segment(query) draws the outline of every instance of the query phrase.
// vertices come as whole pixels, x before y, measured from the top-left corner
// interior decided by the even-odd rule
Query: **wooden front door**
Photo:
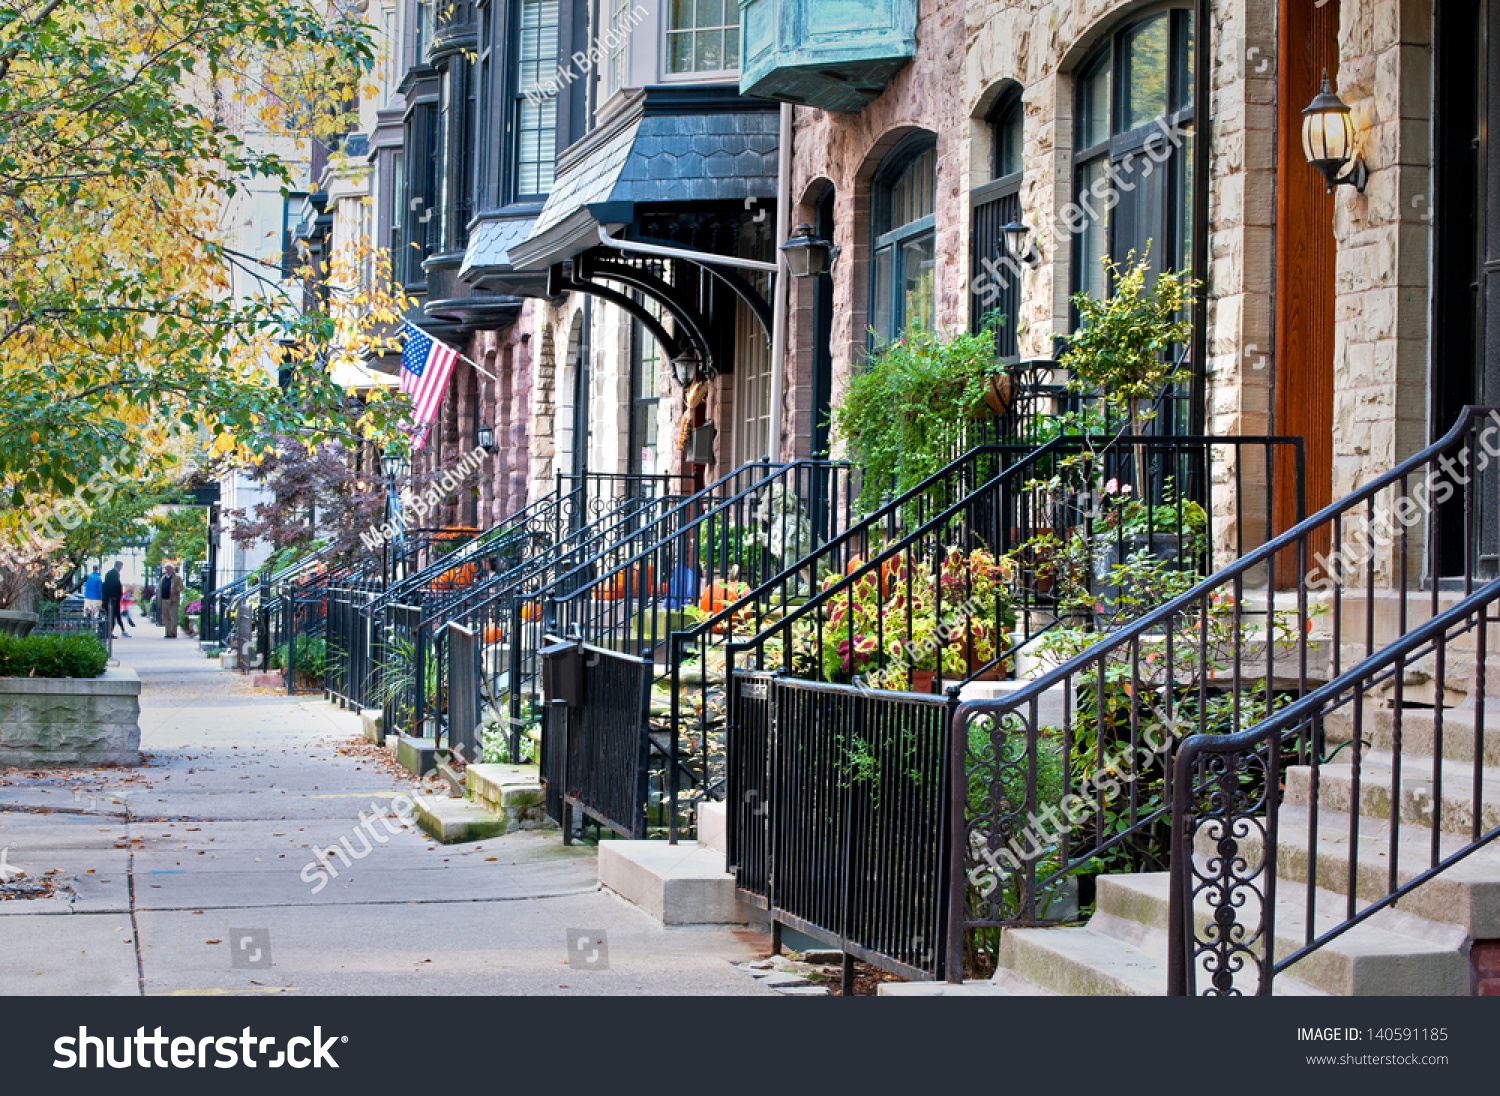
[[[1337,88],[1339,0],[1329,0],[1320,7],[1302,0],[1282,0],[1280,8],[1279,80],[1277,266],[1273,412],[1275,434],[1303,437],[1305,514],[1311,515],[1332,502],[1332,454],[1334,353],[1335,240],[1332,227],[1335,195],[1328,195],[1322,177],[1306,162],[1301,143],[1301,110],[1318,93],[1324,69]],[[1287,530],[1296,520],[1294,470],[1289,459],[1280,459],[1276,472],[1274,511],[1276,532]],[[1297,584],[1298,560],[1289,556],[1277,559],[1276,584],[1284,588]],[[1310,543],[1310,557],[1329,551],[1329,534],[1326,529]],[[1257,362],[1249,355],[1241,368],[1253,369]]]

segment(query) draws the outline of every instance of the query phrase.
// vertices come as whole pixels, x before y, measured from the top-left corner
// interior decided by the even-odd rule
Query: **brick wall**
[[[1472,976],[1472,996],[1500,996],[1500,940],[1474,941],[1470,953]]]

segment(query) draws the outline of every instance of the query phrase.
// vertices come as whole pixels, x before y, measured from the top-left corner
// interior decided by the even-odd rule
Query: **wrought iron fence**
[[[1275,975],[1496,837],[1465,809],[1434,805],[1413,856],[1411,803],[1402,804],[1401,771],[1420,766],[1442,788],[1445,721],[1474,734],[1466,760],[1481,756],[1483,718],[1444,714],[1445,662],[1461,647],[1481,706],[1490,606],[1500,595],[1494,583],[1476,591],[1485,515],[1473,453],[1500,411],[1471,407],[1444,438],[1328,508],[1265,541],[1186,589],[1166,591],[1156,604],[1004,699],[965,701],[958,710],[954,754],[949,977],[962,977],[961,948],[1004,927],[1039,923],[1049,899],[1105,870],[1169,869],[1173,892],[1169,952],[1171,993],[1193,993],[1201,976],[1216,993],[1270,992]],[[1349,748],[1348,764],[1336,766],[1350,809],[1333,815],[1318,798],[1339,748]],[[1436,691],[1429,714],[1401,713],[1417,666]],[[1394,805],[1379,826],[1360,820],[1365,782]],[[1455,592],[1443,598],[1445,539],[1457,531]],[[1344,911],[1330,923],[1316,895],[1325,884],[1345,901]],[[1345,850],[1335,879],[1318,862],[1332,840]],[[1293,904],[1278,900],[1278,877],[1290,871],[1301,893]],[[1416,750],[1401,738],[1402,723],[1424,724]],[[1392,701],[1386,715],[1369,705]]]
[[[743,670],[732,676],[727,764],[730,792],[729,859],[740,896],[768,912],[773,920],[840,949],[845,953],[911,979],[939,979],[945,974],[948,888],[948,735],[956,699],[802,681]]]
[[[1500,410],[1470,407],[1445,437],[1156,612],[1153,623],[1169,637],[1180,634],[1177,620],[1207,611],[1214,598],[1241,598],[1247,571],[1290,556],[1302,577],[1283,612],[1296,639],[1289,651],[1288,704],[1248,716],[1237,709],[1221,729],[1193,724],[1173,759],[1168,990],[1173,995],[1270,995],[1277,976],[1398,901],[1406,912],[1449,920],[1451,897],[1421,887],[1500,836],[1486,793],[1488,662],[1499,619],[1500,581],[1482,582],[1487,536],[1494,538],[1493,489],[1480,491]],[[1330,614],[1327,683],[1309,690],[1311,593],[1322,598]],[[1249,677],[1281,674],[1266,655],[1258,672],[1249,652],[1237,646],[1229,667],[1236,695]],[[1445,556],[1445,535],[1460,539]]]
[[[842,530],[852,512],[851,468],[842,462],[801,461],[781,466],[760,461],[743,467],[711,490],[700,493],[574,571],[560,576],[529,621],[522,606],[516,624],[524,652],[535,651],[544,633],[576,635],[602,647],[634,655],[654,664],[666,658],[659,685],[681,684],[680,658],[671,655],[688,649],[681,643],[669,649],[668,640],[691,629],[735,591],[748,591],[783,572],[789,561],[799,560]],[[659,746],[654,791],[666,801],[670,835],[675,841],[683,814],[681,792],[704,787],[722,768],[722,705],[710,731],[697,738],[679,734],[681,691],[669,688],[652,703],[652,719]],[[532,671],[524,661],[517,670],[523,685]]]
[[[559,643],[549,654],[550,676],[577,675],[565,687],[550,689],[542,724],[541,779],[546,787],[549,816],[562,826],[565,843],[571,840],[574,810],[629,839],[647,837],[648,815],[647,782],[651,745],[647,730],[647,709],[650,699],[651,667],[643,659],[581,644]]]

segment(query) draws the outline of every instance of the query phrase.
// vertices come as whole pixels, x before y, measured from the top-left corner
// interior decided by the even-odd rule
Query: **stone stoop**
[[[1319,768],[1316,846],[1310,844],[1313,792],[1310,767],[1292,766],[1285,771],[1285,796],[1277,815],[1276,956],[1286,957],[1346,920],[1351,885],[1360,907],[1385,896],[1391,873],[1391,817],[1401,818],[1395,851],[1397,880],[1406,883],[1432,867],[1434,831],[1440,858],[1457,853],[1468,844],[1475,816],[1474,787],[1476,753],[1480,764],[1480,826],[1487,831],[1500,821],[1500,700],[1497,694],[1496,727],[1476,736],[1473,703],[1442,709],[1441,793],[1434,786],[1438,712],[1431,708],[1402,708],[1400,790],[1396,795],[1395,710],[1366,699],[1362,732],[1366,742],[1357,785],[1348,746]],[[1274,989],[1280,995],[1393,996],[1469,996],[1491,941],[1500,940],[1500,846],[1477,850],[1400,901],[1314,950],[1276,978]],[[979,994],[1160,995],[1166,992],[1168,875],[1156,873],[1100,876],[1095,916],[1082,927],[1007,929],[1002,936],[999,975]],[[1264,844],[1259,826],[1237,833],[1238,856],[1252,866],[1260,861]],[[1347,708],[1324,722],[1330,744],[1349,740],[1353,730],[1352,714]],[[1201,864],[1221,854],[1213,835],[1200,829],[1194,853]],[[1200,939],[1214,915],[1205,889],[1194,906]],[[893,988],[891,995],[956,995],[956,987]],[[1253,930],[1258,897],[1247,888],[1242,921]],[[1255,970],[1246,966],[1233,983],[1242,992],[1254,992]],[[1207,977],[1200,969],[1198,991],[1206,989]],[[1466,680],[1448,695],[1470,688]],[[1356,818],[1359,837],[1350,843]]]
[[[505,832],[556,828],[545,814],[545,795],[536,765],[474,764],[466,768],[465,789],[472,804],[504,819]]]
[[[708,801],[699,804],[697,813],[698,839],[700,844],[727,856],[727,836],[728,814],[726,803]]]
[[[720,850],[696,844],[673,845],[662,841],[605,840],[598,845],[598,881],[665,925],[742,924],[765,921],[764,914],[736,898],[733,875],[726,870],[725,856]]]
[[[437,766],[437,756],[436,741],[430,738],[418,738],[403,736],[394,739],[396,761],[404,768],[415,776],[422,777],[435,770]]]
[[[442,844],[446,845],[472,842],[501,835],[506,831],[506,818],[464,799],[435,796],[422,796],[415,799],[414,817],[419,827]]]
[[[363,734],[366,741],[378,746],[385,746],[385,734],[383,720],[383,712],[379,709],[364,709],[359,712]]]

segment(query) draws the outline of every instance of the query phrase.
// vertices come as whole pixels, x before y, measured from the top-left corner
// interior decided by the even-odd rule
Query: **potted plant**
[[[992,391],[991,378],[1002,373],[995,360],[993,324],[976,333],[961,333],[945,337],[918,327],[871,353],[866,369],[852,379],[843,400],[832,415],[836,432],[847,444],[851,458],[864,474],[859,506],[864,512],[876,508],[890,493],[901,494],[944,467],[964,446],[972,420],[1008,403],[1009,394]]]

